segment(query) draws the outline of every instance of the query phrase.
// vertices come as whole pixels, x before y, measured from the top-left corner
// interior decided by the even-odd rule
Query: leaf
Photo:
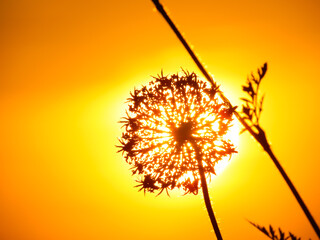
[[[251,79],[254,83],[258,84],[259,81],[256,79],[253,73],[251,73]]]
[[[275,233],[271,225],[270,224],[269,229],[270,233],[272,237],[273,240],[275,237]]]
[[[250,83],[249,81],[248,86],[242,86],[243,91],[244,91],[250,94],[251,96],[251,93],[255,92],[254,91],[252,85],[251,81]]]
[[[260,82],[265,75],[267,71],[267,63],[264,63],[263,67],[260,68],[262,69],[258,69],[258,73],[260,80]]]
[[[248,107],[243,106],[243,113],[247,115],[251,121],[252,118],[251,109]]]
[[[285,235],[283,231],[279,228],[280,240],[285,240]]]
[[[262,111],[263,102],[264,100],[264,96],[262,96],[260,100],[259,95],[259,86],[262,79],[265,75],[267,70],[267,63],[263,63],[265,64],[260,68],[258,68],[258,76],[260,77],[255,76],[255,74],[251,73],[251,75],[247,77],[247,85],[243,85],[242,88],[243,91],[249,94],[250,98],[246,97],[244,98],[239,98],[247,104],[243,108],[243,109],[242,113],[247,116],[248,116],[250,121],[253,126],[258,126],[259,128],[259,123],[260,115]]]
[[[264,233],[268,236],[270,237],[269,233],[266,229],[265,227],[258,226],[258,229]]]
[[[240,98],[240,100],[250,103],[252,101],[245,98]]]

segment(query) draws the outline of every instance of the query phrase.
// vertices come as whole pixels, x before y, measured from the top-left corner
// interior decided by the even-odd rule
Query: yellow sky
[[[128,166],[115,147],[121,132],[119,121],[124,112],[125,101],[132,89],[150,80],[150,75],[156,75],[163,69],[164,73],[176,73],[182,68],[199,73],[192,61],[155,8],[150,0],[124,1],[64,1],[21,0],[0,2],[0,107],[1,111],[0,124],[0,238],[7,240],[24,240],[155,239],[215,239],[201,196],[156,196],[138,192]],[[241,85],[245,83],[246,76],[267,61],[270,67],[260,89],[266,94],[261,122],[276,154],[302,196],[317,222],[320,224],[319,152],[320,116],[318,108],[320,87],[319,71],[320,55],[320,2],[316,0],[218,1],[162,0],[163,4],[230,100],[235,104],[240,104]],[[267,239],[248,223],[246,219],[264,225],[272,224],[306,239],[316,239],[314,232],[276,168],[257,143],[247,133],[240,136],[237,156],[233,157],[225,171],[214,179],[209,189],[222,234],[225,239]]]

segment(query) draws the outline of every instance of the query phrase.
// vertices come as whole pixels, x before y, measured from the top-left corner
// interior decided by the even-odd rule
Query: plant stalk
[[[245,128],[258,142],[263,148],[272,160],[281,174],[284,179],[292,192],[313,228],[318,237],[320,238],[320,231],[319,227],[302,199],[300,195],[294,186],[292,182],[282,167],[271,149],[270,145],[267,140],[264,131],[259,126],[257,127],[258,133],[253,130],[240,115],[237,111],[233,111],[235,115],[240,122]],[[163,7],[158,0],[151,0],[155,5],[157,9],[165,19],[170,26],[193,60],[202,73],[209,82],[215,87],[217,87],[213,80],[213,79],[209,74],[201,63],[180,32],[167,14]],[[221,91],[217,91],[222,100],[226,103],[231,107],[233,106],[228,99],[224,95]],[[199,168],[200,175],[201,177],[201,171]],[[206,182],[204,183],[206,188]],[[205,191],[203,191],[203,192],[205,196]],[[204,182],[201,180],[202,184]]]
[[[265,150],[271,158],[289,187],[302,209],[309,221],[317,235],[320,240],[320,231],[319,227],[315,221],[313,217],[305,204],[298,192],[288,176],[283,168],[275,156],[270,148],[266,150]]]
[[[220,230],[213,211],[209,195],[207,184],[203,167],[202,162],[202,158],[200,152],[200,150],[196,143],[193,140],[192,145],[196,154],[196,158],[198,162],[199,170],[200,177],[202,190],[204,199],[208,214],[210,219],[217,238],[219,240],[223,240]]]

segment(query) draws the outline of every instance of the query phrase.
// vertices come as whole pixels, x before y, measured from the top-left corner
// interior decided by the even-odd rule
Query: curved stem
[[[199,170],[200,177],[202,190],[205,203],[207,210],[209,216],[214,230],[217,238],[219,240],[223,240],[220,230],[213,211],[209,195],[207,184],[203,167],[202,162],[201,154],[200,153],[199,148],[195,142],[192,142],[192,145],[195,150],[196,154],[196,158],[198,162]]]
[[[267,140],[264,132],[259,126],[257,134],[246,122],[240,115],[237,111],[233,111],[235,115],[239,121],[245,128],[259,143],[264,149],[273,161],[292,192],[309,221],[318,237],[320,238],[320,231],[319,227],[296,189],[288,176],[273,153]],[[155,5],[157,9],[165,19],[180,41],[188,52],[195,63],[202,73],[210,83],[214,86],[216,86],[212,78],[200,62],[197,57],[181,34],[165,11],[163,7],[158,0],[152,0]],[[228,99],[224,95],[221,91],[217,91],[222,100],[231,107],[233,106]]]

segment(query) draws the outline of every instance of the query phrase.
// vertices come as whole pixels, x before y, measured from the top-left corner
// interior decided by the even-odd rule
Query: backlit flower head
[[[217,96],[218,87],[210,87],[206,82],[200,81],[195,73],[184,72],[183,77],[176,74],[169,76],[159,75],[146,86],[134,90],[128,100],[128,106],[127,115],[121,123],[123,123],[124,131],[120,140],[121,145],[119,152],[122,152],[126,160],[132,167],[132,174],[140,176],[139,184],[140,190],[151,192],[158,191],[159,193],[177,188],[181,188],[187,193],[197,194],[200,184],[199,165],[203,168],[204,173],[208,177],[215,173],[214,167],[216,163],[226,157],[230,157],[236,151],[232,143],[224,137],[231,125],[233,109],[225,105]]]

